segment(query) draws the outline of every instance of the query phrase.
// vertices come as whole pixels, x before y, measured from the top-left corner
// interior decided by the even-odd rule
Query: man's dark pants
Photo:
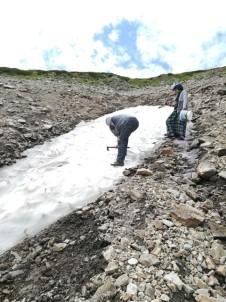
[[[139,126],[139,123],[137,119],[135,117],[131,117],[126,121],[121,130],[120,133],[119,140],[120,138],[119,145],[117,159],[118,162],[124,162],[125,157],[127,153],[127,149],[129,138],[129,137],[133,131],[134,132]]]

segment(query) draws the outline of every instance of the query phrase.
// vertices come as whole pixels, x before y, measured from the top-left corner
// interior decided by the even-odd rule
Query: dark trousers
[[[134,117],[132,117],[128,119],[122,127],[120,131],[119,142],[118,150],[117,161],[123,162],[127,153],[127,149],[129,138],[129,137],[133,131],[134,132],[139,126],[139,123],[137,119]]]

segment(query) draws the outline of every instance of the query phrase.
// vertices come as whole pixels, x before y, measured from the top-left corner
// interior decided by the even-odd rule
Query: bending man
[[[139,123],[136,117],[124,114],[120,114],[109,117],[106,118],[106,123],[109,127],[110,131],[117,137],[117,143],[118,151],[117,160],[111,165],[116,166],[124,166],[124,160],[127,153],[127,149],[129,138],[132,132],[133,132],[139,127]]]

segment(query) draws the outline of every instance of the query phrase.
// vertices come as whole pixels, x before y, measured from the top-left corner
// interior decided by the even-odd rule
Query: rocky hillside
[[[164,106],[167,101],[174,100],[169,87],[173,82],[180,81],[189,93],[189,105],[193,112],[193,118],[185,141],[165,140],[142,165],[124,171],[121,182],[113,190],[106,193],[91,204],[74,212],[58,221],[32,238],[27,238],[19,244],[0,256],[0,301],[9,302],[40,302],[49,301],[90,302],[125,301],[160,302],[164,301],[177,302],[187,301],[210,302],[226,302],[226,145],[225,141],[226,127],[226,78],[225,67],[214,70],[163,76],[145,80],[121,78],[114,75],[86,75],[76,74],[76,78],[62,74],[53,77],[43,72],[22,73],[0,70],[0,166],[11,165],[22,157],[24,150],[51,138],[69,131],[74,128],[79,121],[92,119],[125,107],[141,105],[153,105]]]

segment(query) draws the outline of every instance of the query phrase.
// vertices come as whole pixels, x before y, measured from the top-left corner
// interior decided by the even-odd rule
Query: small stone
[[[226,275],[226,265],[221,265],[216,268],[216,272],[217,274],[225,277]]]
[[[132,265],[136,265],[138,262],[138,260],[134,258],[130,258],[128,261],[129,264]]]
[[[55,243],[53,246],[53,251],[58,252],[62,251],[67,245],[66,243]]]

